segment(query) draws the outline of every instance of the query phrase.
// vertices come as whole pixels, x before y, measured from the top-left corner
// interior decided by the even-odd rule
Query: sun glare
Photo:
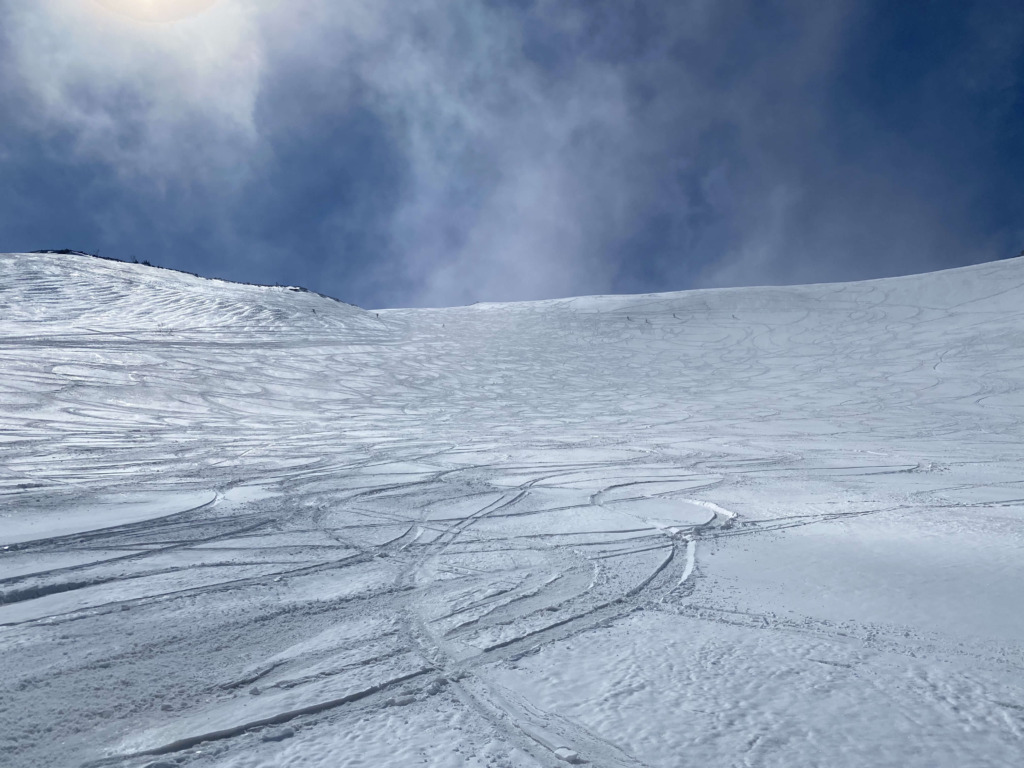
[[[175,21],[199,14],[216,4],[217,0],[95,0],[98,4],[113,12],[139,21],[159,23]]]

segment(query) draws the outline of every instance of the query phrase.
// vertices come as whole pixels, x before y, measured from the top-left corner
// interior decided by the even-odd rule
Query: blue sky
[[[1024,5],[1019,2],[818,2],[695,0],[117,0],[0,0],[0,251],[72,247],[236,280],[298,284],[368,307],[455,304],[589,294],[870,278],[943,268],[1016,255],[1024,246]],[[123,14],[144,7],[171,10],[200,11],[180,20],[149,24]]]

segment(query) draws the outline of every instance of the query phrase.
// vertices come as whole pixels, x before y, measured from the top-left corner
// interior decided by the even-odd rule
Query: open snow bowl
[[[1024,592],[1024,366],[1024,259],[869,283],[711,291],[424,310],[367,312],[310,293],[225,283],[82,256],[0,254],[0,547],[0,659],[0,723],[5,767],[205,762],[220,766],[463,765],[532,768],[582,760],[596,766],[795,766],[1000,767],[1024,764],[1024,633],[1015,598]]]
[[[8,510],[0,513],[0,547],[9,548],[13,545],[95,531],[157,519],[196,510],[214,503],[218,495],[211,491],[167,492],[136,494],[113,494],[95,499],[86,504],[65,504],[49,509]]]

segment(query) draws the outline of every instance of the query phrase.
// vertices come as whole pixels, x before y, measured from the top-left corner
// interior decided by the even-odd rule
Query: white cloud
[[[302,56],[311,49],[346,60],[346,75],[371,91],[376,105],[400,143],[409,172],[409,185],[395,215],[391,233],[405,280],[392,283],[418,285],[415,295],[385,291],[384,301],[442,304],[470,301],[476,298],[512,299],[565,294],[577,290],[609,290],[613,267],[600,259],[601,241],[620,223],[626,202],[614,183],[624,177],[629,154],[631,123],[621,78],[610,66],[590,64],[557,81],[525,58],[518,18],[481,4],[373,2],[349,2],[342,10],[329,3],[318,4],[312,15],[330,27],[331,53],[324,52],[325,36],[314,34],[312,46],[291,47],[285,56]],[[388,263],[382,271],[382,284],[396,266]],[[570,24],[577,20],[563,16],[551,22]]]
[[[170,24],[144,24],[78,0],[38,0],[15,9],[6,21],[6,30],[17,75],[39,130],[73,132],[79,158],[107,162],[126,177],[145,177],[157,182],[167,177],[225,171],[238,162],[239,153],[257,140],[252,111],[259,91],[261,55],[252,17],[239,2],[224,2],[202,16]]]
[[[73,136],[76,158],[108,165],[127,183],[200,191],[210,238],[235,261],[299,263],[286,235],[266,244],[243,228],[246,203],[255,198],[265,211],[282,201],[260,187],[283,180],[281,195],[330,194],[332,184],[289,184],[287,163],[272,154],[290,141],[346,141],[345,131],[322,130],[322,124],[364,109],[386,135],[379,144],[398,154],[376,187],[372,166],[351,169],[358,182],[336,185],[358,201],[289,200],[284,209],[316,208],[322,218],[305,224],[330,232],[313,245],[350,269],[308,266],[314,287],[381,304],[442,304],[659,288],[859,277],[899,264],[925,269],[969,246],[968,226],[947,214],[964,193],[953,187],[923,190],[887,157],[942,178],[936,158],[910,157],[889,134],[879,132],[865,167],[849,168],[843,147],[831,135],[837,116],[826,89],[860,19],[858,4],[790,1],[761,20],[748,18],[755,3],[698,1],[621,4],[540,0],[531,4],[452,0],[223,0],[197,16],[170,24],[144,24],[107,12],[89,0],[36,0],[9,6],[3,31],[25,115],[35,135]],[[381,242],[369,252],[350,252],[346,236],[362,226]],[[998,38],[1004,80],[1017,34]],[[178,205],[171,227],[188,228],[189,206]],[[650,12],[649,27],[633,36],[627,25]],[[964,69],[986,80],[995,77],[980,64]]]

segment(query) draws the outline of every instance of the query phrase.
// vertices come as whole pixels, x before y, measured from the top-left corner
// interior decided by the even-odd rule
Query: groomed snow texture
[[[588,298],[430,310],[366,311],[297,289],[238,285],[71,254],[0,255],[0,764],[12,768],[47,766],[206,767],[473,766],[920,767],[1024,766],[1024,259],[924,275],[859,283]]]

